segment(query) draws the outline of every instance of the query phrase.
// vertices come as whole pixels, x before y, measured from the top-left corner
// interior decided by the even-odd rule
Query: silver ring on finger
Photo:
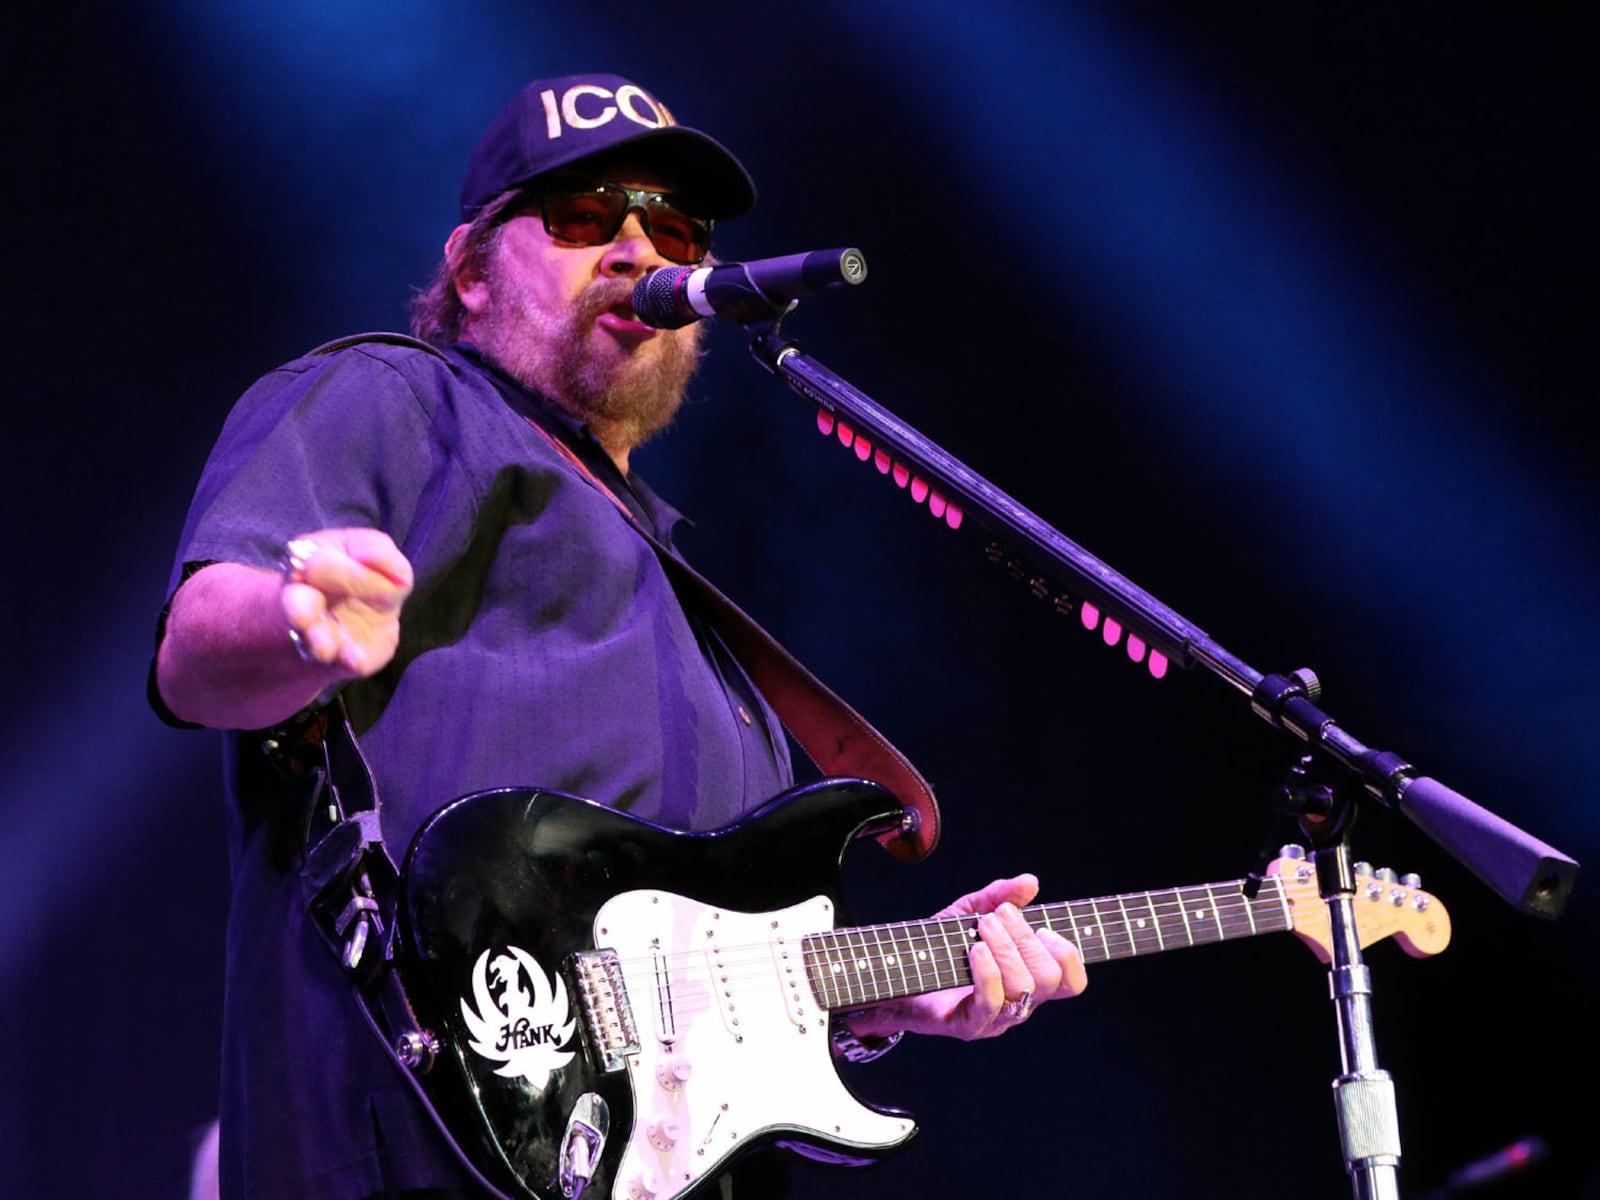
[[[320,663],[307,638],[297,627],[291,625],[288,630],[289,639],[299,658],[303,661],[309,663]]]
[[[1007,1020],[1014,1023],[1020,1023],[1026,1020],[1031,1014],[1033,1006],[1033,991],[1030,989],[1023,992],[1017,999],[1008,1001],[1001,1006],[999,1014]]]
[[[286,542],[280,556],[280,562],[286,579],[293,582],[300,582],[307,562],[318,550],[317,542],[307,537],[296,537]]]

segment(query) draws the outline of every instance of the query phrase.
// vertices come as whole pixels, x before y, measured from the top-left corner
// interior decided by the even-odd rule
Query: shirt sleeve
[[[242,397],[229,416],[202,473],[180,543],[168,594],[181,580],[187,563],[218,561],[274,567],[288,538],[321,528],[370,527],[382,529],[403,547],[415,522],[419,504],[448,458],[433,435],[433,421],[408,378],[387,361],[354,347],[322,358],[302,359],[263,378]]]
[[[155,630],[155,646],[159,648],[173,596],[184,581],[204,566],[218,561],[265,567],[276,566],[287,539],[322,528],[369,527],[384,529],[404,552],[417,537],[422,514],[451,474],[451,456],[437,429],[440,388],[417,387],[418,373],[398,370],[392,349],[380,358],[357,346],[332,354],[299,359],[262,378],[234,405],[204,467],[186,521]],[[193,727],[172,714],[158,693],[153,654],[146,692],[155,715],[170,726]],[[421,375],[440,369],[429,363]]]

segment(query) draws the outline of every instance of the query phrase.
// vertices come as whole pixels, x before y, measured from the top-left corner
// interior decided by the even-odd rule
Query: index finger
[[[396,586],[408,589],[413,585],[414,577],[411,564],[389,536],[381,530],[369,528],[356,528],[334,531],[347,555],[369,569],[385,577]]]
[[[410,593],[409,581],[402,583],[387,571],[375,568],[334,546],[319,546],[310,556],[300,561],[300,567],[290,576],[290,582],[305,584],[321,592],[332,604],[344,599],[353,599],[381,608],[395,607]]]
[[[1036,876],[1025,873],[1011,878],[995,880],[978,891],[965,895],[937,915],[943,916],[952,915],[981,914],[995,911],[1004,902],[1020,906],[1028,904],[1038,894],[1039,882]]]
[[[380,599],[395,589],[408,593],[413,583],[413,573],[409,562],[385,533],[374,529],[342,529],[320,531],[295,537],[286,542],[289,581],[306,583],[326,592]]]

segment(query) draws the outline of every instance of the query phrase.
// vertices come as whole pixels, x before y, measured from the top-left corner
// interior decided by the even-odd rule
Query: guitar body
[[[863,1105],[833,1070],[827,1012],[814,1000],[801,957],[801,938],[836,925],[838,862],[851,840],[898,823],[901,807],[886,790],[863,780],[831,780],[787,793],[736,824],[706,834],[671,831],[587,801],[534,789],[505,789],[465,796],[440,810],[420,829],[403,863],[399,919],[403,984],[420,1022],[441,1040],[441,1058],[423,1082],[440,1114],[479,1169],[514,1194],[545,1200],[566,1196],[671,1197],[697,1192],[743,1152],[774,1142],[832,1161],[868,1163],[904,1146],[916,1133],[909,1116]]]

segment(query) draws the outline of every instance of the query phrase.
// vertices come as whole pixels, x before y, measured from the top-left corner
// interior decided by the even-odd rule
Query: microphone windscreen
[[[634,312],[641,322],[654,328],[677,329],[688,325],[701,318],[681,298],[680,285],[686,281],[693,268],[687,267],[670,267],[655,270],[646,275],[634,288],[631,301]]]

